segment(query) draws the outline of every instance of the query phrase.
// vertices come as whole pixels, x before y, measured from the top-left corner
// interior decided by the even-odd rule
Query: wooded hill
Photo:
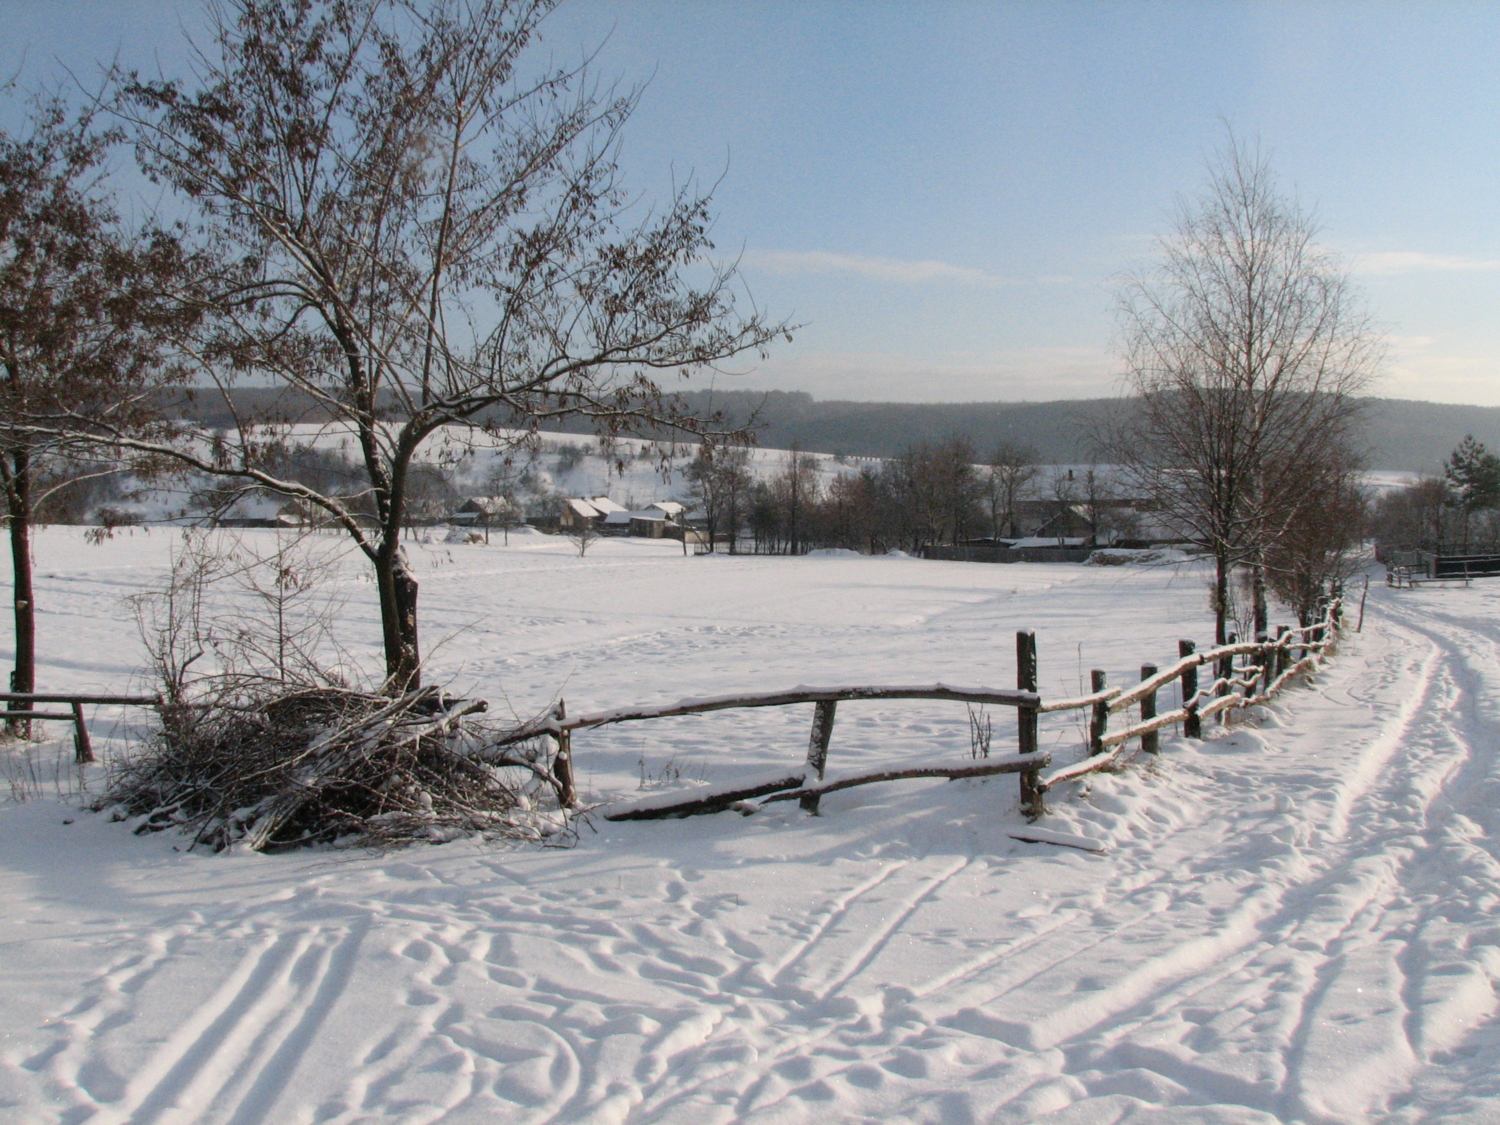
[[[1084,463],[1098,458],[1089,437],[1114,399],[1006,403],[998,402],[924,404],[817,400],[805,392],[697,391],[682,395],[694,411],[721,410],[735,426],[754,422],[761,446],[786,449],[794,443],[806,451],[887,458],[916,443],[938,441],[956,434],[967,435],[981,458],[1001,442],[1034,446],[1045,463]],[[1369,468],[1434,473],[1467,433],[1491,448],[1500,447],[1500,408],[1372,398],[1368,400]],[[286,420],[316,421],[316,412],[276,388],[245,388],[235,393],[239,407],[249,414],[272,407]],[[178,412],[211,428],[230,426],[233,420],[223,401],[203,392],[178,403]],[[548,429],[588,433],[587,425],[552,425]]]

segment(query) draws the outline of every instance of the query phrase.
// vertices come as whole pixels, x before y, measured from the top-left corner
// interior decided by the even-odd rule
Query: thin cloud
[[[1406,251],[1380,252],[1355,256],[1354,265],[1361,272],[1369,275],[1386,276],[1418,272],[1484,272],[1500,270],[1500,258],[1474,258],[1457,255],[1445,255]]]
[[[1488,406],[1498,405],[1494,372],[1500,364],[1500,356],[1484,347],[1457,350],[1436,337],[1412,335],[1391,337],[1392,351],[1386,373],[1375,393],[1385,397]]]
[[[937,260],[912,260],[817,251],[751,251],[746,254],[746,264],[779,273],[848,274],[888,283],[909,284],[942,283],[987,286],[999,286],[1020,284],[974,268],[955,265]]]

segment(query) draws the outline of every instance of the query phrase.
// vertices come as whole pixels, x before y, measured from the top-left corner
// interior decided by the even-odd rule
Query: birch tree
[[[1130,400],[1111,437],[1112,454],[1163,517],[1206,545],[1216,562],[1212,600],[1219,643],[1227,636],[1231,571],[1242,565],[1250,567],[1254,630],[1267,628],[1264,557],[1296,518],[1304,485],[1327,465],[1348,466],[1355,457],[1359,395],[1377,372],[1383,348],[1348,274],[1337,258],[1316,242],[1317,225],[1296,199],[1281,192],[1264,153],[1232,136],[1209,166],[1207,184],[1196,198],[1179,203],[1171,230],[1158,240],[1156,264],[1124,278],[1117,301]]]

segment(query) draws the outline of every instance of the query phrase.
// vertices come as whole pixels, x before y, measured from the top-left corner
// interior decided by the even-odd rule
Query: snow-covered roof
[[[606,525],[615,526],[628,524],[632,514],[628,510],[620,509],[615,511],[611,511],[606,514],[603,521]]]
[[[656,509],[664,513],[669,517],[680,515],[686,509],[684,504],[674,501],[659,501],[647,506],[651,509]]]
[[[576,498],[571,498],[565,501],[575,514],[583,518],[592,519],[599,517],[602,513],[589,501]]]
[[[602,514],[606,515],[627,511],[624,507],[606,496],[590,498],[589,503]]]

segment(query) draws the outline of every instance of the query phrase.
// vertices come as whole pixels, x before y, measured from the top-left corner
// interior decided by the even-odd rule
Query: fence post
[[[6,717],[6,727],[9,734],[23,740],[30,740],[32,732],[32,721],[12,714]],[[13,693],[28,692],[34,690],[31,686],[21,687],[18,672],[14,670],[10,673],[8,690]],[[7,701],[5,709],[12,712],[34,710],[31,700]]]
[[[1198,703],[1196,697],[1198,690],[1198,681],[1197,666],[1193,665],[1183,670],[1180,679],[1182,701],[1188,712],[1183,721],[1183,735],[1188,738],[1202,739],[1201,720],[1198,714]],[[1196,650],[1194,642],[1190,640],[1179,640],[1179,657],[1184,659],[1194,655]]]
[[[571,808],[575,806],[577,798],[571,759],[571,730],[558,730],[555,736],[557,746],[553,767],[553,772],[558,784],[558,792],[559,804],[564,808]],[[565,701],[559,699],[554,709],[554,718],[560,723],[566,719]]]
[[[1038,665],[1035,633],[1031,630],[1020,630],[1016,632],[1017,690],[1032,692],[1038,691]],[[1020,796],[1023,812],[1034,819],[1044,813],[1044,795],[1038,785],[1039,775],[1037,770],[1019,773]],[[1023,754],[1037,753],[1038,748],[1038,711],[1031,707],[1018,707],[1018,751]]]
[[[1103,739],[1106,732],[1108,720],[1108,700],[1102,700],[1093,703],[1090,725],[1090,755],[1104,753]],[[1091,672],[1091,692],[1096,694],[1105,690],[1107,682],[1106,671],[1094,668]]]
[[[807,764],[810,771],[815,773],[817,780],[823,780],[828,750],[835,718],[837,700],[816,701],[807,757]],[[801,808],[811,814],[817,814],[821,796],[812,793],[799,799]]]
[[[1288,638],[1290,631],[1290,626],[1284,624],[1277,627],[1277,633],[1274,665],[1276,677],[1280,677],[1291,664],[1291,646]]]
[[[1261,668],[1258,687],[1253,690],[1255,695],[1268,697],[1269,688],[1274,672],[1274,650],[1271,645],[1269,633],[1263,632],[1257,634],[1257,662]]]
[[[1157,692],[1153,690],[1140,698],[1139,708],[1141,722],[1145,723],[1155,718],[1157,713]],[[1159,731],[1153,730],[1142,734],[1141,739],[1141,751],[1151,754],[1159,754]],[[1140,671],[1142,682],[1147,680],[1159,672],[1156,665],[1148,663],[1142,665]]]
[[[92,748],[90,738],[85,721],[81,703],[74,701],[71,706],[75,725],[75,763],[92,763],[97,760]]]

